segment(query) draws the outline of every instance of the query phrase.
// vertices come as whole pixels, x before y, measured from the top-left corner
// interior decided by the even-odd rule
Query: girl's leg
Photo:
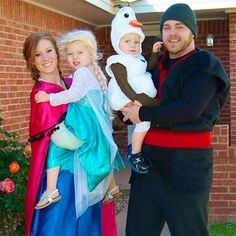
[[[111,177],[111,181],[108,188],[107,192],[104,198],[103,203],[107,203],[113,201],[114,199],[115,198],[121,196],[122,194],[119,189],[119,187],[116,183],[115,178],[113,173],[110,175],[112,175]]]
[[[51,168],[47,170],[47,186],[44,194],[51,195],[49,196],[53,199],[57,199],[59,196],[59,192],[57,190],[57,184],[58,176],[60,168],[60,166],[56,166],[56,167]],[[41,198],[37,204],[36,203],[36,208],[42,208],[46,205],[47,207],[48,201],[46,198]]]
[[[47,183],[46,192],[49,193],[53,192],[57,187],[57,185],[58,175],[60,170],[60,166],[56,166],[56,167],[48,169],[47,172]]]
[[[113,172],[112,174],[111,181],[109,185],[108,191],[113,195],[117,195],[115,194],[119,193],[119,188],[117,184],[116,183],[115,178]]]

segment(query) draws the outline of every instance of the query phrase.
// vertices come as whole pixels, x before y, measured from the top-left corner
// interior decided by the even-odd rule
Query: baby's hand
[[[35,96],[35,99],[36,103],[44,102],[48,102],[50,99],[49,98],[49,94],[47,94],[47,93],[43,91],[39,91]]]
[[[153,44],[153,53],[161,52],[160,51],[161,47],[163,46],[163,42],[159,41]]]

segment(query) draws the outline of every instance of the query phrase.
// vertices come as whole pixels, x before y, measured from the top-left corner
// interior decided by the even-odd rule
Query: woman
[[[65,149],[63,153],[61,153],[66,161],[63,164],[64,166],[60,172],[57,185],[61,196],[61,200],[56,202],[57,196],[52,196],[53,204],[42,210],[35,210],[34,207],[39,197],[45,189],[46,181],[46,170],[45,166],[46,162],[49,143],[51,134],[56,130],[57,126],[64,118],[67,108],[66,104],[53,107],[48,103],[36,103],[33,98],[38,91],[44,91],[48,93],[57,93],[66,89],[68,80],[62,78],[59,66],[59,55],[55,40],[49,33],[43,32],[30,34],[24,44],[23,52],[28,68],[31,72],[32,76],[35,81],[35,85],[32,90],[31,95],[30,134],[32,153],[27,188],[25,207],[25,236],[34,235],[40,236],[49,235],[53,236],[56,235],[71,236],[78,235],[101,236],[103,229],[101,221],[103,215],[103,223],[107,225],[107,219],[113,225],[112,229],[104,235],[116,235],[116,229],[114,211],[114,205],[106,206],[106,215],[102,214],[102,206],[101,202],[91,206],[83,215],[78,218],[76,217],[75,204],[74,184],[73,164],[74,151]]]

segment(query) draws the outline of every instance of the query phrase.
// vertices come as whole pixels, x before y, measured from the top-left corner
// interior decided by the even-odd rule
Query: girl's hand
[[[153,44],[153,53],[157,53],[160,52],[162,45],[163,47],[163,42],[159,41]]]
[[[47,102],[50,100],[49,95],[48,93],[47,95],[47,93],[43,91],[39,91],[35,96],[35,99],[36,103]]]

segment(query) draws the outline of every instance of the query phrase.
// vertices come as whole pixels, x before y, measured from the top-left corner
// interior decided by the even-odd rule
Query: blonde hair
[[[105,94],[107,94],[107,80],[103,73],[102,72],[100,66],[98,65],[98,61],[103,57],[102,53],[98,52],[98,47],[97,43],[96,38],[92,32],[88,30],[76,30],[63,35],[58,41],[58,46],[62,53],[66,53],[67,45],[75,41],[79,41],[81,42],[87,47],[91,54],[93,58],[92,65],[93,70],[99,82],[104,93]]]

